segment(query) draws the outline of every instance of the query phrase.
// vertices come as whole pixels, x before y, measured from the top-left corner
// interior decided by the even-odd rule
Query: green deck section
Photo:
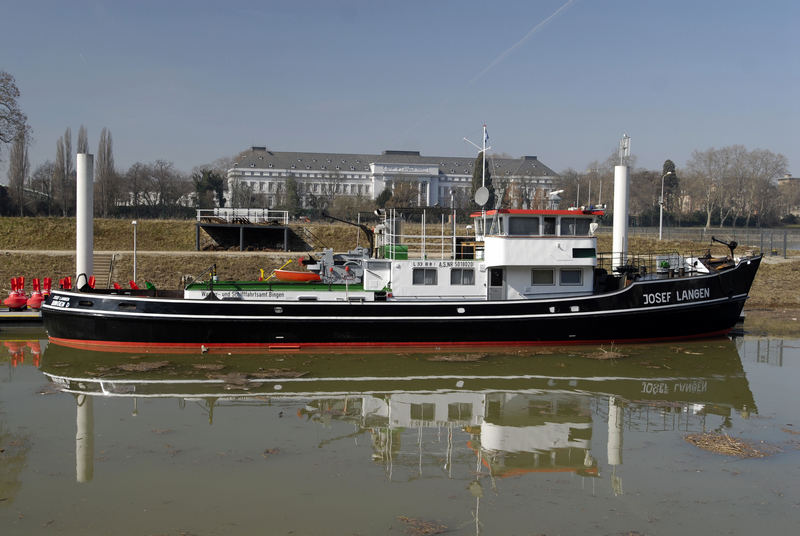
[[[326,284],[318,282],[301,282],[293,283],[287,282],[257,281],[218,281],[213,283],[213,289],[219,291],[317,291],[321,292],[332,291],[365,291],[361,283],[348,285],[342,284]],[[211,287],[208,281],[190,283],[185,290],[207,290]]]

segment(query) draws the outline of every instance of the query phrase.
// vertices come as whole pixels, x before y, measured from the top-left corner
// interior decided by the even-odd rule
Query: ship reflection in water
[[[607,480],[616,495],[623,493],[621,471],[625,433],[670,432],[677,434],[724,429],[735,411],[746,417],[757,410],[734,341],[723,339],[696,343],[624,347],[627,358],[601,360],[582,349],[527,350],[508,352],[401,354],[317,354],[297,353],[250,355],[211,354],[187,356],[85,352],[50,344],[44,354],[41,369],[58,390],[74,394],[77,414],[76,455],[77,481],[84,482],[93,479],[95,422],[92,408],[98,397],[129,397],[135,414],[141,399],[176,398],[179,404],[200,403],[206,408],[209,423],[213,425],[215,408],[282,404],[313,426],[339,421],[350,423],[354,431],[344,437],[370,437],[373,462],[382,466],[389,481],[408,481],[423,476],[453,478],[455,471],[468,482],[468,489],[479,502],[488,482],[494,490],[496,479],[539,473],[563,472]],[[598,463],[604,456],[611,471],[602,476]],[[315,446],[323,448],[343,437],[326,438]]]

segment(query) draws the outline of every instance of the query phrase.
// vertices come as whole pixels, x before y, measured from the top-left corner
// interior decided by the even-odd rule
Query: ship
[[[203,351],[214,348],[300,349],[326,347],[458,347],[580,343],[620,343],[698,338],[725,335],[737,324],[762,257],[758,255],[735,256],[736,243],[713,239],[728,246],[726,254],[665,252],[643,255],[616,248],[610,254],[598,253],[596,230],[604,208],[578,207],[571,209],[492,209],[472,213],[472,236],[458,236],[454,225],[446,234],[444,222],[432,233],[421,215],[421,232],[402,233],[403,217],[397,210],[386,210],[370,237],[370,244],[341,255],[329,250],[302,260],[303,270],[260,281],[230,281],[219,278],[214,269],[181,289],[96,289],[85,283],[77,289],[54,289],[41,308],[44,324],[52,343],[73,347],[129,350],[164,349]]]

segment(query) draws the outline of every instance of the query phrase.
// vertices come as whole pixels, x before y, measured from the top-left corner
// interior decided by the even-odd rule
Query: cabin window
[[[532,269],[532,285],[554,285],[554,275],[552,269]]]
[[[435,417],[435,404],[431,403],[424,403],[418,404],[412,403],[410,406],[410,419],[417,420],[432,421]]]
[[[414,268],[412,276],[413,281],[413,285],[438,285],[438,274],[436,268]]]
[[[508,235],[539,235],[539,218],[537,217],[532,218],[528,217],[510,217],[508,225]]]
[[[572,254],[573,258],[596,258],[596,252],[595,248],[572,248]]]
[[[560,272],[560,285],[582,285],[582,270],[562,269]]]
[[[556,217],[544,217],[544,222],[543,235],[551,235],[551,236],[556,234]]]
[[[590,218],[582,218],[562,217],[560,223],[560,236],[582,236],[589,235],[589,226],[591,222]]]
[[[450,274],[450,281],[451,285],[474,285],[475,282],[474,269],[452,268]]]

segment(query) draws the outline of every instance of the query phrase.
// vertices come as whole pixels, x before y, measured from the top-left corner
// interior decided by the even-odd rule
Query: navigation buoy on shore
[[[32,309],[37,310],[41,309],[41,305],[45,298],[42,292],[39,278],[33,278],[33,290],[31,295],[27,301],[27,306]]]
[[[3,302],[10,310],[15,311],[23,310],[27,307],[28,298],[24,290],[25,277],[15,277],[11,279],[11,285],[12,289],[10,294]]]

